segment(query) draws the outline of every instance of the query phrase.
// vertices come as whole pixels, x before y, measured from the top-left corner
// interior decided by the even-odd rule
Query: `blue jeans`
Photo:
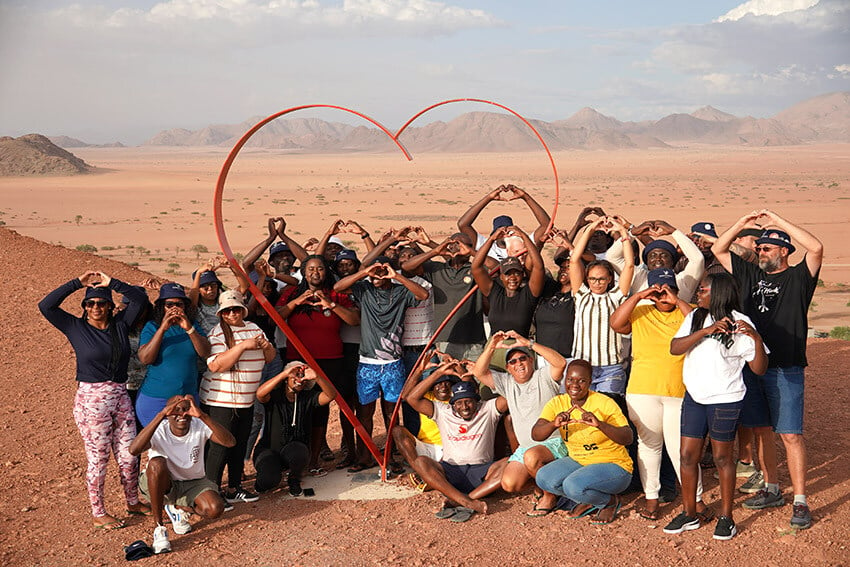
[[[743,427],[763,427],[770,426],[778,434],[803,434],[804,398],[804,368],[799,366],[768,368],[764,375],[758,376],[745,367],[742,373],[747,390],[745,395],[741,420]]]
[[[611,495],[620,493],[629,486],[632,475],[618,465],[611,463],[601,463],[586,465],[582,465],[568,456],[549,463],[540,468],[536,477],[536,483],[544,491],[568,498],[576,502],[590,504],[601,509],[609,503]]]
[[[592,382],[590,388],[592,391],[625,395],[626,387],[626,375],[621,363],[607,366],[592,366]]]

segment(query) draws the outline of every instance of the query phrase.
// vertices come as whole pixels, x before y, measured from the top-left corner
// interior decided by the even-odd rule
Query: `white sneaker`
[[[168,538],[166,526],[158,525],[155,529],[153,535],[153,544],[152,546],[155,554],[159,554],[169,552],[171,551],[171,546]]]
[[[181,535],[187,534],[191,531],[192,527],[188,520],[189,514],[181,510],[174,505],[166,504],[163,508],[170,519],[172,524],[172,528],[176,534]]]

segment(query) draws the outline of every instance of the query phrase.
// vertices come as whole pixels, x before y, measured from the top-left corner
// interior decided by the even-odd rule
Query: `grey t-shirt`
[[[531,438],[531,430],[539,418],[543,408],[548,401],[559,394],[560,383],[552,379],[549,365],[542,357],[538,357],[538,366],[527,383],[518,384],[508,372],[491,371],[496,391],[506,398],[513,422],[513,428],[521,448],[539,444]],[[560,435],[557,429],[552,434],[550,438]]]
[[[471,266],[468,262],[459,268],[455,268],[443,262],[426,262],[423,266],[425,279],[431,282],[433,287],[435,329],[446,318],[451,311],[475,284],[471,271]],[[483,344],[485,340],[483,321],[483,300],[480,292],[476,291],[452,318],[436,339],[437,341],[464,344]]]
[[[403,351],[401,341],[405,311],[419,302],[412,292],[402,285],[392,285],[387,289],[379,289],[367,280],[360,280],[352,286],[351,291],[361,310],[361,339],[359,353],[361,357],[390,361],[401,360]]]
[[[467,465],[488,463],[494,461],[494,447],[496,427],[500,419],[501,415],[496,407],[496,400],[482,401],[478,411],[472,419],[467,421],[456,415],[450,404],[433,403],[433,419],[439,428],[443,449],[442,461],[457,465]]]

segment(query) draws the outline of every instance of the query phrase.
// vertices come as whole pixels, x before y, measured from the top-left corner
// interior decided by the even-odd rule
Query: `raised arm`
[[[575,248],[572,254],[574,260],[570,262],[569,274],[570,272],[571,292],[574,296],[584,283],[585,273],[585,268],[583,263],[580,258],[584,252],[592,234],[603,221],[604,217],[600,217],[582,228],[577,236],[574,244]]]
[[[550,377],[556,382],[560,383],[563,378],[566,365],[566,359],[559,353],[553,349],[522,336],[515,331],[511,330],[504,333],[504,338],[513,339],[516,341],[516,345],[531,349],[535,354],[540,356],[547,362],[550,369]],[[500,341],[496,348],[509,348],[514,345],[509,346]]]
[[[471,264],[470,271],[480,291],[485,297],[489,296],[493,285],[493,281],[485,265],[486,259],[491,246],[497,239],[504,238],[507,231],[507,227],[500,227],[487,238],[484,243],[475,253],[472,259]]]
[[[492,335],[491,340],[486,344],[482,354],[477,358],[471,372],[480,383],[492,389],[495,387],[492,375],[490,368],[490,364],[497,347],[507,335],[502,331],[498,331]]]
[[[711,251],[714,256],[727,272],[732,273],[732,265],[730,247],[739,232],[745,228],[756,228],[755,220],[761,215],[760,211],[753,211],[743,216],[719,236],[711,247]]]
[[[473,243],[477,242],[478,236],[476,231],[472,225],[477,218],[487,205],[493,201],[502,200],[499,195],[507,188],[503,185],[489,192],[483,197],[469,208],[459,219],[457,223],[458,230],[466,235]]]
[[[245,256],[242,262],[242,266],[246,273],[250,273],[254,268],[254,264],[271,245],[274,241],[278,233],[278,229],[277,225],[283,222],[283,217],[269,217],[267,220],[268,235],[254,246]]]
[[[514,194],[515,198],[522,199],[531,211],[538,223],[537,227],[533,232],[533,243],[540,242],[549,227],[550,217],[540,204],[529,194],[524,190],[512,184],[510,184],[505,187]]]
[[[520,236],[525,246],[531,265],[528,282],[529,289],[535,298],[539,297],[542,293],[545,282],[545,275],[544,262],[539,250],[526,233],[517,227],[508,227],[507,234],[513,233]]]
[[[809,273],[812,277],[816,276],[821,267],[823,255],[823,246],[822,242],[808,231],[797,225],[793,224],[777,214],[769,210],[765,209],[759,213],[770,221],[770,225],[778,228],[784,231],[800,246],[806,250],[805,259]]]
[[[277,233],[282,242],[286,243],[292,253],[298,261],[303,261],[308,255],[307,251],[296,241],[289,236],[286,232],[287,224],[285,218],[278,217]]]
[[[425,288],[401,274],[397,272],[388,264],[382,264],[387,273],[386,277],[395,280],[410,291],[418,301],[423,301],[427,299],[430,293]]]
[[[620,235],[619,241],[623,243],[623,252],[624,262],[620,272],[619,281],[619,289],[624,296],[628,296],[634,275],[635,265],[634,247],[631,244],[631,238],[626,228],[616,220],[611,221],[614,228],[619,231]]]

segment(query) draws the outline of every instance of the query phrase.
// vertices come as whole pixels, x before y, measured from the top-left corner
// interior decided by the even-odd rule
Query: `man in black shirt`
[[[810,528],[811,518],[805,495],[806,455],[803,435],[804,368],[806,364],[807,313],[816,286],[823,255],[823,245],[814,235],[765,208],[743,216],[712,245],[712,252],[725,269],[732,273],[741,288],[742,311],[752,319],[770,351],[768,370],[761,378],[745,371],[746,394],[742,419],[742,425],[752,427],[759,440],[761,465],[766,486],[743,504],[745,508],[754,509],[781,506],[785,503],[778,486],[774,432],[779,434],[785,446],[794,493],[794,502],[791,526],[798,529]],[[730,245],[741,230],[756,226],[768,226],[757,240],[758,265],[747,262],[730,251]],[[802,261],[792,267],[787,259],[795,250],[792,239],[806,251]]]

